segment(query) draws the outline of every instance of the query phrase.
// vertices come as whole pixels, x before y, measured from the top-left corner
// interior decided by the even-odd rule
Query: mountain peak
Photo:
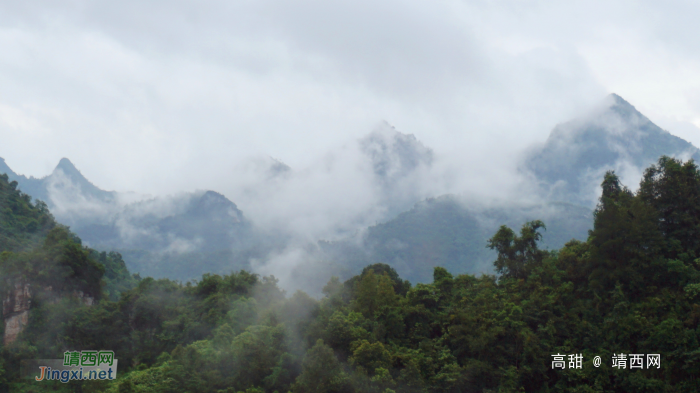
[[[51,175],[45,178],[44,180],[50,183],[55,181],[62,182],[61,176],[56,176],[59,171],[71,182],[80,188],[85,195],[89,195],[95,198],[105,200],[111,200],[115,197],[113,192],[101,190],[84,177],[81,172],[77,169],[69,159],[65,157],[61,159]]]
[[[543,146],[530,154],[526,166],[547,188],[551,198],[589,205],[594,205],[599,195],[599,182],[606,170],[614,170],[626,176],[623,180],[632,185],[639,181],[639,176],[645,168],[654,163],[663,155],[675,157],[700,157],[700,151],[688,142],[665,131],[656,125],[620,96],[614,93],[609,95],[603,103],[585,116],[556,126]]]
[[[626,104],[627,105],[632,105],[622,98],[622,97],[615,93],[612,93],[608,96],[611,98],[615,101],[615,104],[619,104],[622,105]]]
[[[206,217],[207,219],[220,220],[227,214],[239,222],[244,219],[242,213],[233,202],[220,193],[214,191],[208,190],[193,200],[187,214],[191,216],[202,217]]]
[[[69,159],[64,157],[59,162],[54,171],[58,169],[61,169],[64,173],[69,174],[76,174],[74,173],[81,174]]]
[[[612,93],[608,96],[612,103],[609,107],[609,110],[615,113],[625,119],[630,119],[634,117],[648,121],[650,121],[642,114],[632,105],[620,96],[614,93]]]
[[[387,180],[394,177],[403,177],[421,165],[430,166],[433,161],[433,153],[431,149],[425,146],[412,134],[405,134],[398,131],[385,121],[372,132],[359,140],[361,151],[371,160],[374,171],[376,175]]]
[[[64,175],[81,185],[85,185],[89,184],[92,185],[82,174],[74,165],[69,159],[64,157],[60,160],[58,164],[54,170],[52,175],[58,171],[62,171]]]

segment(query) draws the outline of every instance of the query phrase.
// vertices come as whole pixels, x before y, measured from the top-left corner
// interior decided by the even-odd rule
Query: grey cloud
[[[516,172],[528,145],[545,140],[550,130],[614,90],[638,106],[652,119],[665,119],[666,124],[700,124],[695,45],[698,24],[689,22],[697,6],[681,3],[510,1],[366,1],[342,2],[261,0],[231,2],[157,1],[75,2],[3,2],[0,6],[0,152],[17,173],[42,177],[63,156],[70,157],[88,178],[104,189],[163,195],[215,189],[236,203],[260,230],[282,232],[294,238],[289,248],[276,253],[273,260],[313,259],[311,251],[296,252],[320,237],[338,238],[385,219],[424,197],[454,192],[484,205],[497,205],[505,201],[541,199],[531,176]],[[430,149],[432,160],[405,161],[393,151],[386,154],[387,179],[377,180],[377,165],[357,143],[383,118]],[[143,236],[123,208],[143,197],[135,195],[109,206],[70,193],[70,187],[54,196],[61,215],[78,214],[75,204],[79,201],[98,216],[114,220],[126,236]],[[629,165],[624,157],[615,164],[624,179],[638,176],[639,164]],[[160,239],[178,251],[198,246],[196,239]],[[382,137],[368,151],[379,151],[394,142]],[[160,198],[166,216],[177,210],[166,198]],[[593,182],[600,175],[596,169],[583,177]],[[158,216],[157,208],[144,201],[143,208]],[[687,136],[695,129],[684,127]]]
[[[314,2],[212,2],[204,4],[185,2],[125,2],[112,4],[75,1],[65,6],[49,2],[7,7],[2,24],[6,39],[2,45],[14,54],[3,62],[6,78],[0,81],[13,96],[0,96],[0,103],[37,124],[28,128],[49,130],[36,140],[48,158],[57,148],[80,164],[101,159],[107,163],[90,169],[89,177],[110,179],[107,188],[162,193],[183,190],[187,182],[171,173],[185,171],[194,188],[216,188],[225,178],[213,168],[230,167],[233,158],[252,151],[273,155],[296,167],[341,141],[363,134],[382,117],[438,149],[462,144],[473,156],[503,141],[503,135],[510,132],[515,139],[506,149],[533,139],[527,136],[554,123],[601,91],[574,51],[557,49],[537,50],[513,55],[494,47],[489,37],[484,35],[471,8],[459,3],[385,2],[336,3]],[[79,152],[64,138],[73,134],[92,153]],[[126,157],[117,171],[115,161]],[[18,129],[7,123],[6,132]],[[16,136],[17,143],[28,139]]]

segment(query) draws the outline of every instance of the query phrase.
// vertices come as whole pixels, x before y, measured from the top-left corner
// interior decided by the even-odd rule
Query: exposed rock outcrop
[[[8,291],[2,302],[2,314],[5,326],[3,341],[5,345],[13,343],[28,323],[29,319],[29,310],[31,306],[32,298],[31,285],[27,283],[19,282],[13,285],[11,290]],[[71,296],[77,299],[85,306],[92,306],[95,302],[95,298],[89,294],[82,291],[72,291]],[[48,303],[52,304],[59,301],[59,296],[53,292],[53,288],[51,286],[44,288]]]
[[[93,305],[95,301],[94,297],[90,296],[89,294],[85,293],[82,291],[73,291],[73,296],[77,298],[83,305],[87,306],[91,306]]]
[[[13,288],[9,291],[3,301],[3,316],[5,327],[3,339],[5,346],[15,341],[17,337],[28,323],[29,311],[31,304],[31,297],[30,284],[19,282],[14,284]]]

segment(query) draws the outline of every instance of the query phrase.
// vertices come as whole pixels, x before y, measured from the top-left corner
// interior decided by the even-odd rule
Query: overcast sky
[[[570,2],[548,1],[280,1],[48,1],[0,2],[0,154],[17,173],[39,177],[49,174],[61,157],[69,157],[87,178],[103,189],[159,194],[210,188],[224,193],[240,162],[252,156],[272,156],[297,169],[312,165],[319,156],[365,135],[384,119],[402,132],[413,134],[422,142],[466,171],[480,171],[489,179],[512,167],[513,156],[527,146],[544,140],[554,125],[569,119],[615,91],[660,126],[700,147],[700,6],[691,2],[591,1]]]

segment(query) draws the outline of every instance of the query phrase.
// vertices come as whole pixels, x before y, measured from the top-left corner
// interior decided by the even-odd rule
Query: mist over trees
[[[96,392],[313,393],[700,392],[700,51],[700,2],[412,1],[138,1],[0,2],[0,393]],[[69,382],[32,379],[40,363],[87,363],[111,351],[120,367],[116,380],[84,380],[85,371],[74,368]]]
[[[275,274],[286,290],[302,289],[320,296],[322,283],[334,275],[347,280],[369,264],[387,263],[412,282],[431,282],[433,268],[440,265],[455,273],[492,274],[496,253],[483,245],[502,224],[517,228],[525,221],[542,220],[548,225],[540,246],[544,249],[559,249],[572,239],[585,240],[591,225],[600,181],[606,170],[614,169],[626,184],[637,184],[644,169],[662,155],[686,159],[699,156],[696,147],[658,127],[615,93],[584,115],[555,127],[545,143],[525,151],[517,175],[508,175],[512,189],[496,194],[487,186],[473,187],[465,178],[467,172],[458,177],[445,156],[426,146],[414,136],[403,134],[385,122],[367,135],[331,152],[305,168],[292,168],[269,156],[250,159],[235,167],[227,196],[215,191],[199,191],[155,197],[103,191],[91,183],[66,159],[61,160],[51,175],[37,180],[16,174],[2,161],[0,168],[18,183],[18,188],[37,199],[47,198],[47,205],[61,224],[68,225],[88,245],[103,252],[118,251],[131,271],[147,276],[187,281],[208,273],[222,274],[243,269],[263,275]]]
[[[588,115],[555,128],[546,144],[528,152],[520,169],[532,197],[491,202],[460,193],[426,198],[416,183],[436,174],[440,158],[415,138],[385,127],[333,157],[327,167],[302,173],[274,160],[263,160],[254,172],[265,174],[262,187],[243,190],[252,198],[281,194],[281,204],[297,189],[359,165],[355,174],[377,192],[334,219],[350,219],[340,226],[328,219],[311,228],[303,225],[329,212],[328,199],[313,214],[288,208],[275,218],[246,213],[224,195],[211,191],[133,200],[95,187],[67,160],[62,160],[52,175],[38,180],[17,175],[1,162],[8,174],[0,176],[0,293],[3,297],[3,344],[0,350],[0,389],[28,391],[40,386],[19,377],[21,359],[61,359],[65,350],[113,349],[121,367],[117,381],[45,382],[39,389],[91,392],[354,392],[639,391],[696,391],[700,279],[700,170],[691,158],[698,154],[693,146],[660,129],[615,94],[608,103]],[[661,368],[619,369],[610,367],[613,354],[661,354]],[[554,354],[581,354],[582,368],[552,368]],[[24,192],[41,186],[53,207]],[[332,226],[337,237],[311,237]],[[288,226],[263,226],[289,218]],[[594,355],[602,357],[602,367],[592,365]],[[292,223],[309,231],[289,232]],[[598,189],[597,202],[586,201]],[[626,181],[641,178],[638,188]],[[79,224],[75,232],[64,223]],[[384,218],[368,225],[371,217]]]
[[[434,268],[432,282],[411,284],[385,263],[370,265],[349,280],[331,279],[323,289],[323,298],[315,299],[302,292],[285,294],[274,277],[264,277],[244,271],[222,275],[205,274],[198,281],[185,283],[127,275],[118,254],[102,254],[83,247],[72,233],[54,224],[36,248],[3,252],[0,262],[3,277],[30,283],[32,288],[52,287],[53,301],[38,301],[30,308],[30,322],[15,342],[2,346],[0,376],[3,386],[27,389],[36,385],[18,380],[19,358],[61,358],[64,350],[111,348],[120,360],[120,374],[116,382],[87,381],[55,387],[76,391],[203,392],[378,392],[556,391],[697,391],[699,364],[695,361],[698,345],[700,269],[700,202],[700,171],[694,162],[664,157],[646,170],[638,191],[632,193],[612,170],[605,174],[588,241],[572,240],[556,252],[539,248],[546,222],[526,221],[517,232],[503,225],[487,243],[497,254],[494,265],[498,275],[455,275],[440,267]],[[660,353],[661,368],[619,369],[609,367],[613,353]],[[48,213],[21,207],[26,198],[2,177],[0,183],[3,199],[18,207],[10,218],[18,223],[31,216],[51,223]],[[582,354],[583,368],[552,369],[552,354]],[[96,303],[89,307],[74,297],[77,289],[94,295]],[[590,360],[600,355],[604,365],[596,369]],[[17,239],[30,230],[14,230]]]

